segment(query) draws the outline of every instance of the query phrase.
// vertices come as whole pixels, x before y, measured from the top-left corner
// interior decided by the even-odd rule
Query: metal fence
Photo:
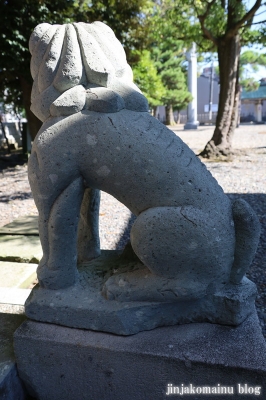
[[[208,124],[214,124],[216,123],[217,113],[218,112],[212,112],[211,120],[209,114],[209,113],[198,114],[198,120],[201,125]]]
[[[206,113],[198,114],[197,117],[198,120],[200,125],[214,124],[215,125],[218,112],[212,112],[212,117],[210,121],[209,117],[209,113]],[[244,123],[247,122],[256,122],[256,118],[254,114],[255,113],[244,114],[246,113],[241,113],[240,120],[240,122]],[[179,119],[179,123],[182,124],[186,124],[187,122],[187,114],[180,114]],[[266,122],[266,112],[262,112],[262,122]],[[175,122],[177,122],[177,118],[178,117],[174,116],[175,120]],[[161,121],[161,122],[165,123],[165,119]]]
[[[211,121],[209,118],[209,113],[198,114],[197,117],[199,124],[203,125],[206,124],[215,124],[217,116],[217,112],[214,112],[213,111]],[[187,122],[187,115],[185,114],[181,114],[180,117],[180,124],[186,124]]]

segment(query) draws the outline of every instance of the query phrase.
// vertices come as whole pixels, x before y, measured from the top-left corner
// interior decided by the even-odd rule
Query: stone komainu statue
[[[29,180],[39,213],[39,226],[43,257],[38,268],[38,276],[41,287],[49,289],[65,288],[75,284],[78,279],[77,264],[97,257],[100,253],[98,229],[99,189],[109,193],[129,208],[137,217],[131,231],[131,245],[143,268],[130,271],[119,271],[110,276],[103,285],[102,294],[106,299],[124,301],[173,301],[198,299],[215,290],[221,285],[240,283],[255,254],[259,237],[259,224],[256,216],[248,204],[242,200],[231,202],[206,168],[182,140],[149,114],[147,101],[133,82],[132,73],[121,45],[110,28],[101,22],[95,22],[91,24],[79,23],[61,25],[42,24],[37,26],[30,39],[30,50],[32,54],[31,70],[34,81],[32,93],[32,110],[43,124],[34,142],[29,163]]]

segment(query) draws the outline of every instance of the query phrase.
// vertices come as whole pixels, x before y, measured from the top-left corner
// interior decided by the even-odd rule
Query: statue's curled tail
[[[256,214],[246,201],[239,199],[233,203],[232,209],[235,228],[235,233],[236,237],[235,248],[234,262],[232,267],[230,279],[232,283],[239,284],[247,271],[255,255],[259,241],[260,235],[260,223],[258,218]]]

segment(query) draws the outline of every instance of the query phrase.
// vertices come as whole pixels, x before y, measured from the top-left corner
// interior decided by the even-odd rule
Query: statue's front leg
[[[41,286],[50,289],[56,289],[65,288],[75,284],[78,275],[77,268],[77,237],[80,208],[84,191],[83,180],[81,177],[76,179],[66,187],[56,199],[50,210],[48,222],[44,220],[40,211],[40,223],[46,225],[47,223],[47,230],[49,249],[49,254],[44,256],[43,262],[40,263],[37,271],[37,275]]]

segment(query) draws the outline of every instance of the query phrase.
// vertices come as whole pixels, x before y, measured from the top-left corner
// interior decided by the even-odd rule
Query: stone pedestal
[[[223,283],[214,288],[200,298],[191,299],[173,298],[173,294],[176,289],[174,279],[171,287],[171,281],[158,277],[163,284],[165,292],[169,291],[171,295],[168,299],[160,295],[158,281],[138,259],[124,256],[118,251],[102,251],[101,256],[78,267],[79,274],[76,284],[68,288],[53,290],[43,288],[38,285],[33,289],[25,304],[25,312],[28,318],[36,321],[52,323],[69,327],[100,331],[122,335],[129,335],[163,326],[169,326],[191,322],[208,322],[226,325],[239,325],[253,312],[255,299],[257,291],[254,283],[244,277],[240,284]],[[131,297],[137,285],[128,284],[125,293],[125,298],[115,299],[106,299],[103,289],[111,276],[121,280],[120,272],[131,274],[132,270],[136,272],[138,287],[138,296],[143,296],[142,300],[134,301]],[[110,286],[110,291],[114,294],[115,287]]]
[[[266,397],[266,345],[260,329],[255,311],[239,328],[206,323],[197,323],[161,328],[126,337],[111,334],[64,327],[51,324],[29,321],[24,322],[16,332],[14,338],[15,351],[19,373],[31,394],[42,400],[63,400],[84,399],[118,400],[159,399],[168,398],[166,392],[176,390],[176,398],[178,390],[189,390],[191,395],[187,397],[195,400],[200,398],[239,399],[251,398],[244,391],[259,391],[261,400]],[[209,390],[216,395],[203,396],[202,390]],[[233,391],[234,395],[221,394],[224,389]],[[243,391],[242,395],[237,394],[239,390]]]

